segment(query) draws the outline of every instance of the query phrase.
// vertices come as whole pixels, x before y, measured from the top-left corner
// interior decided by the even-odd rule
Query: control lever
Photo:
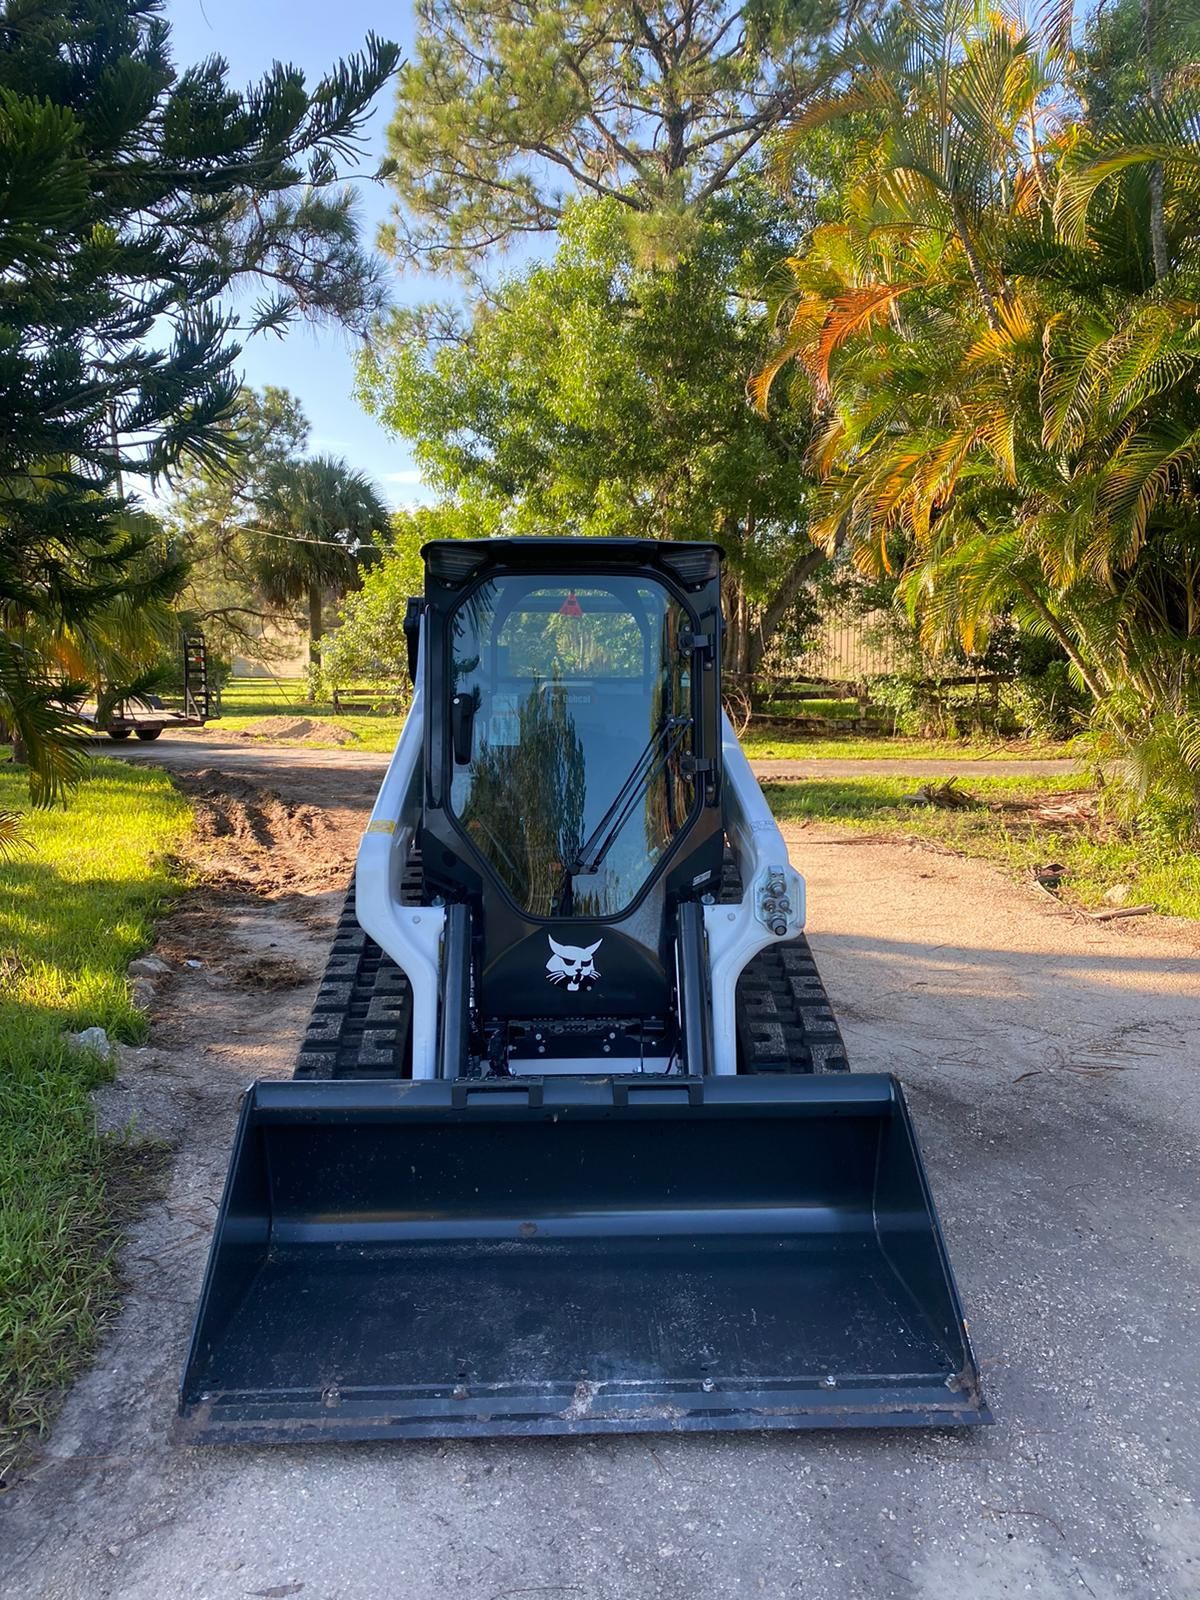
[[[451,698],[451,731],[454,761],[459,766],[469,765],[472,759],[473,741],[473,730],[476,708],[475,696],[458,692]]]

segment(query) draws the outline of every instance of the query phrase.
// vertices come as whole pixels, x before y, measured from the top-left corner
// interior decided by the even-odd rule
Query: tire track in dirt
[[[366,809],[374,794],[360,779],[354,790],[363,794],[361,805],[346,805],[345,785],[325,781],[333,774],[307,774],[303,783],[276,778],[267,786],[241,774],[207,768],[175,775],[174,782],[192,801],[196,829],[188,850],[188,862],[206,885],[228,892],[242,890],[260,896],[321,891],[335,881],[344,882],[352,864]],[[332,802],[313,803],[312,792],[329,795]]]

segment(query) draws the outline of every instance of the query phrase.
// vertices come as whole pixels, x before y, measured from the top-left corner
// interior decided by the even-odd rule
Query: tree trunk
[[[1164,176],[1161,162],[1156,162],[1151,166],[1149,175],[1151,248],[1155,283],[1165,277],[1169,269],[1165,227]],[[1142,17],[1147,66],[1150,105],[1160,118],[1163,108],[1161,74],[1157,59],[1156,20],[1155,0],[1142,0]]]
[[[722,657],[722,672],[736,688],[748,690],[750,685],[746,682],[748,641],[747,634],[748,609],[744,589],[739,578],[727,570],[723,581],[722,606],[725,627]]]
[[[796,557],[764,609],[756,627],[751,631],[747,643],[746,670],[750,676],[756,675],[769,648],[776,629],[794,603],[803,585],[827,560],[825,553],[816,547],[809,547]]]
[[[1085,659],[1069,632],[1029,581],[1015,574],[1017,584],[1032,606],[1036,609],[1079,672],[1084,682],[1098,704],[1102,703],[1109,695],[1109,686],[1105,680],[1102,671],[1095,668]]]
[[[1000,298],[989,282],[961,205],[957,202],[952,202],[952,210],[959,239],[964,251],[968,266],[984,307],[986,320],[993,333],[1001,327]]]
[[[323,622],[323,596],[320,586],[310,586],[308,595],[310,672],[305,697],[310,704],[315,698],[315,686],[321,664],[320,646],[324,631]]]

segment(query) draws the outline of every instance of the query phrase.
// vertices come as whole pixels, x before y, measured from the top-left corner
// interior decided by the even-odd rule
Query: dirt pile
[[[207,884],[263,895],[310,892],[344,881],[351,868],[362,824],[361,814],[285,799],[278,789],[266,787],[238,774],[207,769],[193,774],[177,774],[176,783],[193,803],[196,826],[187,856]]]
[[[262,719],[251,729],[244,730],[244,737],[267,740],[293,740],[341,746],[354,742],[355,735],[349,730],[337,724],[319,719],[300,717],[275,716]]]

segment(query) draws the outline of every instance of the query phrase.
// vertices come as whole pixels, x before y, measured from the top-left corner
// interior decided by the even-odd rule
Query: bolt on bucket
[[[570,1079],[514,1084],[428,1082],[257,1083],[246,1096],[181,1390],[179,1435],[189,1442],[216,1442],[906,1425],[964,1425],[990,1420],[903,1095],[891,1076],[838,1078]]]

